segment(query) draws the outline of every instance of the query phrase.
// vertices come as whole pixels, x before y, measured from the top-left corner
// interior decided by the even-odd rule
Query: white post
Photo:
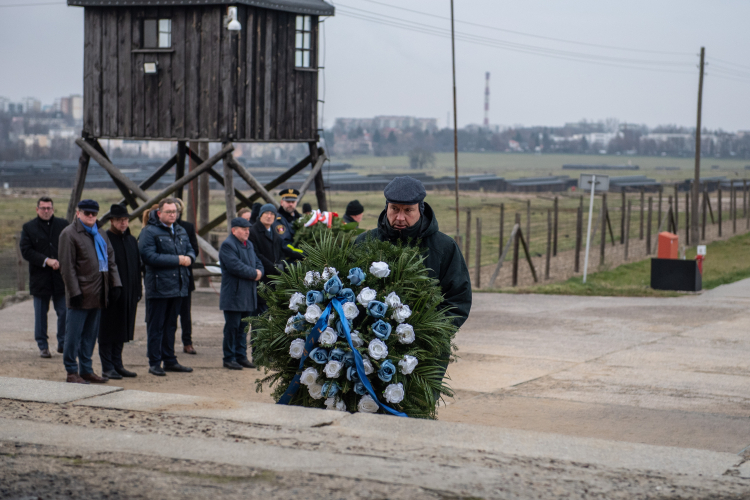
[[[589,253],[591,234],[592,221],[594,201],[594,196],[596,180],[596,176],[592,174],[591,187],[591,193],[589,211],[587,233],[585,256],[584,268],[583,277],[583,283],[586,283],[587,275],[587,270],[589,257]]]

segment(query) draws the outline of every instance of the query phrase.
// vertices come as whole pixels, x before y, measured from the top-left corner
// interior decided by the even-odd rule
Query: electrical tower
[[[483,121],[484,128],[489,129],[489,115],[490,93],[490,73],[486,71],[486,83],[484,105],[484,123]]]

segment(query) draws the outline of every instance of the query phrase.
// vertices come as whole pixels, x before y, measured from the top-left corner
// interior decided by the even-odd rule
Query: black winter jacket
[[[147,299],[181,297],[186,297],[188,293],[189,282],[192,278],[189,268],[179,265],[179,255],[187,255],[194,263],[196,257],[185,230],[178,224],[173,224],[174,234],[161,223],[154,210],[150,215],[147,226],[142,230],[139,236],[139,249],[142,260],[145,266],[145,289]]]
[[[59,235],[69,223],[64,219],[53,216],[49,221],[45,221],[38,217],[24,224],[20,242],[20,248],[23,258],[29,262],[29,287],[31,296],[44,296],[61,295],[65,293],[64,283],[59,270],[55,271],[49,266],[44,266],[45,258],[59,259],[58,250]]]
[[[279,273],[276,266],[281,264],[283,258],[282,239],[276,232],[273,227],[268,232],[262,223],[258,221],[250,228],[249,241],[251,241],[255,249],[255,253],[262,263],[265,272],[261,281],[267,284],[270,280],[270,276],[278,275]]]
[[[472,302],[472,292],[469,272],[464,259],[455,241],[438,230],[438,222],[431,207],[425,202],[424,213],[415,225],[403,231],[398,231],[392,228],[388,222],[385,209],[380,215],[378,227],[362,234],[356,239],[356,243],[362,242],[367,238],[373,238],[394,243],[398,241],[407,242],[413,245],[418,242],[422,253],[425,257],[425,265],[429,270],[429,275],[439,281],[445,301],[440,305],[452,308],[450,313],[458,317],[454,319],[454,323],[458,328],[465,322],[469,315]]]

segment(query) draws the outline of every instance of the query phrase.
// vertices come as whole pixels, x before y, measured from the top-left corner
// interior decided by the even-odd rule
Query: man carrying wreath
[[[399,242],[412,246],[418,245],[425,259],[424,263],[430,277],[438,279],[444,299],[440,307],[451,307],[449,314],[455,316],[453,320],[456,327],[461,327],[469,316],[472,300],[472,292],[468,268],[458,246],[452,238],[439,231],[437,219],[430,205],[424,202],[426,191],[422,183],[418,180],[407,176],[394,178],[385,188],[386,207],[380,215],[377,228],[362,234],[355,240],[358,244],[369,238],[373,238],[394,243]]]

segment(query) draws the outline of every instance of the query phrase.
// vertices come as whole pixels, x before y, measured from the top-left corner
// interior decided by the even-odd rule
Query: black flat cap
[[[237,227],[250,228],[251,226],[250,222],[247,220],[241,217],[237,217],[233,219],[232,218],[231,225],[232,228]]]
[[[423,184],[419,180],[406,176],[394,178],[384,189],[384,194],[387,202],[392,203],[410,205],[421,203],[426,196],[426,191]]]
[[[99,212],[99,204],[95,201],[90,199],[86,199],[80,201],[76,207],[81,210],[94,211]]]
[[[310,203],[304,203],[302,209],[303,213],[307,214],[312,212],[312,207]]]
[[[128,214],[127,208],[119,204],[112,204],[110,210],[110,218],[120,218],[129,217],[129,212]]]
[[[346,209],[345,214],[350,216],[354,215],[354,216],[362,214],[364,212],[364,208],[361,203],[357,200],[353,200],[348,203]]]

